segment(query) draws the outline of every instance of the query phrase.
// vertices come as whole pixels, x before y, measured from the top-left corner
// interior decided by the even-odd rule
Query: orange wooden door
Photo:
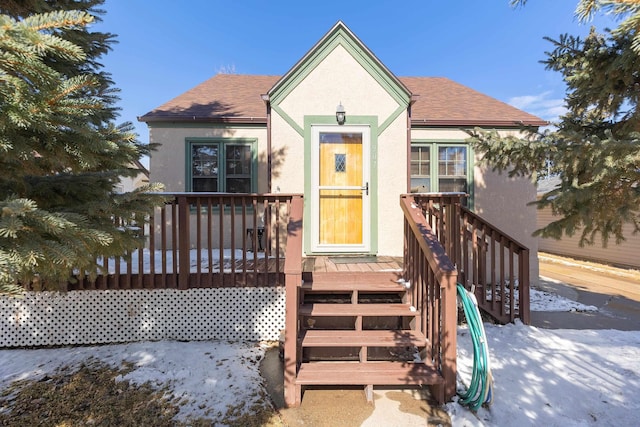
[[[365,183],[363,181],[363,134],[356,132],[350,133],[320,132],[319,137],[318,169],[319,173],[318,183],[319,199],[319,230],[318,242],[322,245],[363,245],[363,200]]]

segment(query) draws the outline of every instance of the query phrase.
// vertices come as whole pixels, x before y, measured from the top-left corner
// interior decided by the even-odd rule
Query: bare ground
[[[271,426],[276,427],[284,425],[266,393],[252,408],[245,408],[243,403],[228,408],[225,414],[218,418],[201,418],[178,421],[174,419],[179,410],[180,402],[169,394],[167,387],[159,389],[148,384],[136,385],[118,379],[130,372],[133,367],[126,365],[113,369],[93,358],[78,368],[64,368],[53,375],[49,375],[37,380],[15,382],[0,394],[0,426],[54,426],[61,427],[84,426],[192,426],[196,427],[217,425],[240,426]]]

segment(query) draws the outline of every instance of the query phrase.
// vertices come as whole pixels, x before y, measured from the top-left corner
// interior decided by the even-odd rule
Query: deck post
[[[302,240],[303,200],[302,196],[293,196],[291,204],[291,209],[287,229],[287,243],[284,268],[285,276],[285,298],[286,296],[284,359],[284,398],[286,406],[298,406],[301,402],[301,386],[296,383],[298,364],[298,320],[299,290],[302,283]]]
[[[440,280],[442,303],[442,317],[441,344],[442,358],[441,362],[442,366],[442,373],[444,380],[443,388],[445,402],[452,399],[456,395],[457,348],[457,272],[453,271],[444,274]]]
[[[296,378],[298,361],[297,358],[297,325],[298,321],[297,317],[298,301],[298,284],[301,283],[302,274],[286,274],[285,279],[286,296],[284,358],[284,397],[286,406],[298,406],[301,401],[300,387],[296,385]]]
[[[190,261],[190,231],[189,227],[190,217],[189,205],[187,201],[187,197],[183,195],[177,196],[178,202],[178,230],[179,234],[178,239],[178,281],[179,289],[184,290],[189,289]]]
[[[529,325],[531,323],[530,312],[530,285],[529,262],[530,251],[526,249],[520,252],[519,265],[520,270],[519,274],[521,281],[519,284],[519,314],[520,318],[525,325]]]

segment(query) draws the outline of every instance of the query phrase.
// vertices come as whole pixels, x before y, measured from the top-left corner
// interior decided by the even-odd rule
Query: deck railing
[[[444,249],[420,207],[415,204],[411,195],[402,195],[400,201],[404,216],[404,277],[411,287],[411,304],[418,312],[415,328],[426,336],[429,344],[425,360],[438,368],[444,379],[444,384],[436,389],[437,397],[441,401],[448,401],[456,394],[456,353],[457,321],[456,286],[458,274],[454,265],[449,259]]]
[[[297,249],[300,254],[292,253],[289,247],[292,229],[297,226],[291,222],[292,206],[301,204],[302,195],[288,194],[173,193],[165,193],[167,200],[165,205],[156,207],[153,213],[143,221],[145,225],[139,228],[144,234],[146,244],[123,256],[115,258],[98,258],[98,264],[102,266],[102,274],[93,280],[85,276],[76,274],[75,280],[69,283],[67,290],[100,289],[154,289],[175,288],[182,289],[220,287],[263,286],[285,286],[285,260],[291,259],[296,260],[301,258],[301,244]],[[295,234],[294,239],[302,238]]]
[[[529,273],[529,249],[462,205],[463,193],[443,193],[441,194],[412,194],[413,203],[421,209],[428,223],[451,260],[458,268],[458,281],[475,294],[480,308],[499,322],[507,323],[519,318],[526,324],[530,324],[529,297],[530,278]]]

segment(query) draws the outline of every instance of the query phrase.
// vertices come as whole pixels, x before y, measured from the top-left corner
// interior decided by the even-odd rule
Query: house
[[[399,195],[413,191],[428,192],[463,192],[469,195],[467,206],[530,249],[530,276],[537,279],[537,240],[530,235],[536,228],[536,211],[526,204],[536,198],[535,186],[527,179],[509,178],[479,164],[478,157],[467,143],[466,129],[477,127],[496,129],[505,134],[516,134],[524,125],[537,126],[546,124],[543,120],[446,78],[436,77],[396,77],[343,22],[337,22],[284,76],[219,74],[140,117],[149,127],[151,142],[161,144],[150,160],[150,180],[164,184],[167,191],[290,193],[304,193],[304,251],[305,255],[336,254],[403,255],[403,220],[398,205]]]
[[[545,238],[539,238],[539,247],[540,251],[563,256],[597,262],[627,268],[640,269],[640,258],[638,254],[640,250],[640,235],[633,233],[634,229],[632,224],[626,224],[623,228],[623,234],[626,240],[617,245],[613,237],[605,248],[599,240],[593,245],[580,246],[581,231],[579,230],[572,236],[564,235],[561,239]],[[537,211],[537,228],[541,228],[558,219],[554,216],[550,207],[546,207]],[[560,180],[556,177],[551,177],[538,182],[538,198],[560,185]]]
[[[119,181],[119,182],[115,187],[116,192],[121,193],[131,192],[131,191],[149,184],[149,171],[139,160],[135,160],[130,167],[131,169],[139,171],[135,176],[122,176]]]

